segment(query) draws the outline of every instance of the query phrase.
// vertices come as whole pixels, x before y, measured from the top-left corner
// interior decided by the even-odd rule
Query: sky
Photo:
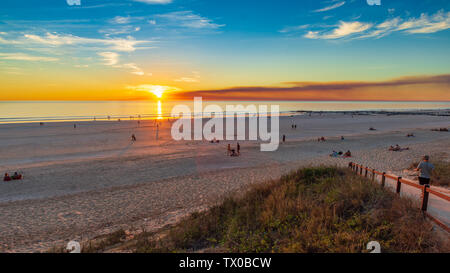
[[[73,0],[2,0],[0,10],[0,100],[150,100],[162,97],[168,100],[187,100],[197,96],[212,100],[411,100],[450,101],[450,1],[446,0],[307,0],[303,1],[283,0]]]

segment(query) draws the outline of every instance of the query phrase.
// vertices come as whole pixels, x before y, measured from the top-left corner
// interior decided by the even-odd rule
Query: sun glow
[[[154,94],[157,98],[161,98],[164,92],[164,87],[162,86],[153,86],[152,90],[149,91]]]
[[[128,89],[134,90],[138,92],[143,92],[150,93],[156,96],[156,98],[161,99],[165,93],[169,92],[176,92],[182,90],[178,88],[170,86],[157,85],[143,84],[145,85],[131,86],[127,86]]]

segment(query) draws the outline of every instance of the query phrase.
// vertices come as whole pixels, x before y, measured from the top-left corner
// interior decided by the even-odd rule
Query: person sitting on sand
[[[9,177],[8,173],[5,173],[3,181],[11,181],[12,180],[10,176]]]
[[[344,136],[341,136],[341,140],[344,140],[345,139]]]
[[[328,156],[333,157],[338,157],[339,156],[338,152],[334,151]]]
[[[238,156],[238,155],[235,151],[235,149],[231,149],[231,153],[230,156]]]
[[[12,180],[18,180],[22,179],[22,175],[17,173],[16,171],[12,177],[11,176]]]
[[[424,185],[429,184],[431,175],[433,170],[434,170],[434,165],[430,163],[429,162],[429,156],[427,155],[425,155],[422,160],[419,164],[415,170],[418,171],[419,171],[419,173],[418,177],[420,185]]]
[[[343,153],[344,152],[340,151],[339,150],[338,155],[343,155]]]
[[[320,140],[322,141],[326,141],[326,139],[322,136]]]
[[[349,150],[342,156],[346,158],[347,158],[352,156],[351,152]]]
[[[389,147],[389,151],[394,151],[394,147],[392,145]]]

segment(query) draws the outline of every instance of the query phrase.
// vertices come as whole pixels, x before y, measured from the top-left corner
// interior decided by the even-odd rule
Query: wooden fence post
[[[361,164],[360,169],[360,174],[362,177],[362,173],[363,167]]]
[[[421,207],[422,211],[426,211],[427,209],[429,194],[430,193],[426,190],[431,186],[427,185],[425,185],[423,186],[422,195],[422,203]]]
[[[385,174],[387,173],[383,172],[382,175],[382,177],[381,184],[383,188],[385,185],[385,181],[386,179]]]
[[[400,194],[401,186],[401,182],[400,181],[402,177],[398,177],[397,180],[397,182],[396,193]]]

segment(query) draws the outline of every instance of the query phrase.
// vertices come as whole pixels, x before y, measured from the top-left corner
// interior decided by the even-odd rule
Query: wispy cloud
[[[143,76],[145,75],[144,71],[139,68],[135,63],[126,63],[128,64],[124,64],[121,66],[127,69],[130,69],[132,74],[138,75],[139,76]],[[150,75],[152,74],[147,74]]]
[[[192,74],[192,76],[186,77],[181,77],[179,78],[174,80],[174,81],[179,82],[192,83],[196,83],[200,81],[200,76],[199,72],[195,71],[193,71]]]
[[[166,21],[169,26],[176,26],[188,28],[199,29],[217,29],[224,26],[223,24],[217,24],[213,22],[213,20],[201,16],[190,11],[178,11],[169,13],[156,15],[156,17]]]
[[[323,12],[331,10],[333,10],[342,6],[345,5],[346,2],[344,1],[340,2],[339,2],[329,6],[327,6],[323,8],[312,11],[314,12]]]
[[[314,39],[336,39],[346,37],[355,34],[363,32],[369,29],[373,25],[366,23],[362,23],[357,21],[353,22],[345,22],[341,21],[340,23],[339,21],[338,27],[331,31],[326,33],[322,34],[317,31],[310,31],[306,34],[304,36],[305,38]]]
[[[100,39],[96,38],[87,38],[71,35],[47,33],[45,36],[41,36],[33,34],[26,34],[23,36],[31,41],[42,44],[54,46],[69,45],[104,45],[109,46],[110,49],[117,51],[131,52],[136,50],[138,45],[147,43],[151,43],[151,41],[139,41],[134,39],[133,37],[129,36],[126,39],[122,38]]]
[[[117,16],[115,17],[109,21],[112,23],[119,24],[126,24],[130,22],[130,17],[127,17]]]
[[[42,61],[51,62],[60,60],[58,58],[42,56],[36,56],[30,55],[23,53],[0,53],[0,59],[9,60],[28,61]]]
[[[136,75],[140,76],[144,76],[145,74],[143,70],[136,64],[134,63],[130,63],[120,64],[119,62],[120,56],[118,53],[114,52],[99,52],[98,55],[102,57],[104,62],[103,64],[109,66],[111,66],[115,68],[122,68],[130,71],[130,73]],[[152,73],[148,74],[146,75],[152,75],[150,74]]]
[[[105,62],[105,65],[108,65],[113,66],[118,64],[119,60],[119,54],[115,52],[101,52],[97,54],[101,56],[101,58],[102,56]]]
[[[410,34],[418,34],[433,33],[445,30],[450,28],[450,12],[445,12],[441,10],[432,15],[423,14],[418,18],[413,18],[403,19],[399,17],[387,19],[379,24],[355,21],[349,22],[340,21],[334,29],[328,30],[309,30],[303,37],[311,39],[336,39],[350,37],[357,39],[372,38],[380,38],[395,32],[402,32]]]

